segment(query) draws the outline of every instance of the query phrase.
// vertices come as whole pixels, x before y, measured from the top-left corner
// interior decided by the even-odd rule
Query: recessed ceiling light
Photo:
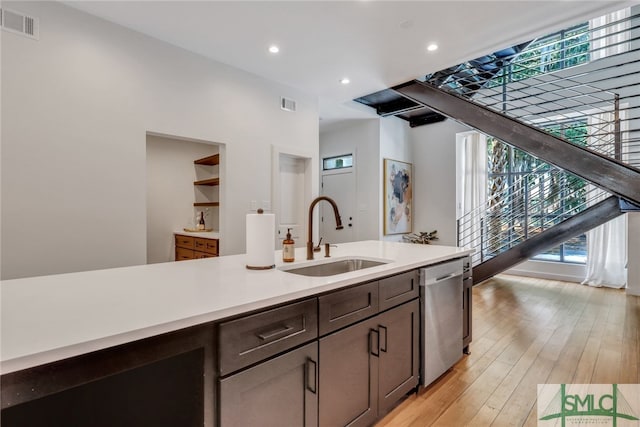
[[[435,43],[431,43],[427,46],[427,50],[431,52],[436,51],[438,49],[438,45]]]
[[[274,54],[279,52],[279,47],[275,45],[271,45],[268,50],[270,51],[268,52],[274,53]]]
[[[346,78],[342,78],[340,81],[341,84],[346,85],[350,83],[350,79],[345,77]]]

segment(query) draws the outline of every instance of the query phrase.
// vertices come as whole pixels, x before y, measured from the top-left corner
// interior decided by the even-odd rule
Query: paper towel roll
[[[257,214],[247,214],[246,219],[246,248],[247,260],[246,267],[249,269],[270,269],[275,267],[275,251],[274,247],[275,235],[275,214],[270,214],[259,213]]]

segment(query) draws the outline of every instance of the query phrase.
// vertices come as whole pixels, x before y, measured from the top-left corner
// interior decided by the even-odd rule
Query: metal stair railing
[[[585,183],[578,178],[560,169],[543,164],[534,171],[515,180],[512,185],[497,194],[490,195],[484,204],[468,212],[457,220],[458,245],[475,249],[472,260],[474,266],[491,258],[558,224],[564,220],[584,210],[610,195],[598,188]],[[583,184],[574,186],[564,185],[570,180]]]
[[[543,130],[550,124],[581,121],[589,123],[589,149],[640,169],[640,15],[636,14],[598,27],[584,26],[563,31],[568,35],[561,39],[556,34],[533,41],[522,51],[506,62],[499,72],[482,73],[477,61],[470,61],[449,69],[449,75],[445,77],[442,72],[426,76],[425,81],[447,91],[462,95],[476,103]],[[609,138],[615,134],[615,141]]]

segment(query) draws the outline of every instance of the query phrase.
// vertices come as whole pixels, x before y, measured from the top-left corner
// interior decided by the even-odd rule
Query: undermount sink
[[[356,258],[347,258],[329,262],[324,262],[315,264],[289,268],[287,267],[280,267],[280,270],[290,273],[307,276],[319,277],[330,276],[359,270],[373,267],[389,263],[391,261],[383,260],[376,260]]]

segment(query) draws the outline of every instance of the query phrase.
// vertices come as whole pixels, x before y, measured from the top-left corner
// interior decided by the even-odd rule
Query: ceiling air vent
[[[39,22],[38,18],[31,17],[15,11],[6,9],[0,9],[0,21],[2,29],[34,39],[39,40]]]
[[[294,112],[296,111],[296,102],[293,100],[282,97],[281,98],[281,102],[280,106],[282,110]]]

